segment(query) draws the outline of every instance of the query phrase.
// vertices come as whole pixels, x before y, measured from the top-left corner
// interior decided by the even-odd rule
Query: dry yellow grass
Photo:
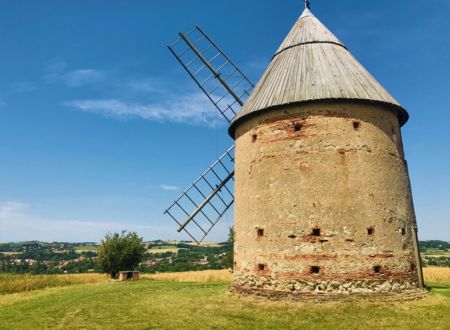
[[[146,274],[142,275],[142,278],[161,280],[173,281],[180,282],[198,282],[221,281],[232,281],[233,277],[232,273],[228,270],[204,270],[206,271],[188,272],[170,273],[150,274]]]
[[[105,282],[110,280],[105,274],[78,274],[56,275],[16,275],[0,274],[0,295],[4,294],[42,289],[48,287],[65,286],[74,284],[95,283]],[[208,270],[204,271],[171,273],[149,274],[141,274],[142,279],[149,279],[170,281],[179,282],[203,282],[222,281],[231,282],[233,278],[232,273],[228,270]],[[450,283],[450,268],[434,267],[426,267],[424,270],[424,276],[426,284]]]
[[[76,281],[79,283],[97,283],[106,281],[110,279],[107,274],[92,273],[90,274],[72,274],[56,275],[56,277],[65,279],[68,278],[68,280]]]
[[[425,282],[443,282],[450,283],[450,268],[438,267],[425,267],[427,268],[423,268],[423,270]]]
[[[214,242],[202,242],[199,244],[198,244],[195,242],[189,242],[187,243],[183,243],[185,244],[193,246],[208,247],[218,247],[222,245],[224,243]]]
[[[96,250],[90,249],[76,249],[75,252],[81,254],[81,253],[90,252],[96,252]]]
[[[2,254],[6,256],[12,256],[19,255],[23,252],[1,252],[0,254]]]
[[[147,250],[147,253],[152,254],[157,254],[170,252],[171,253],[178,253],[179,250],[183,250],[182,249],[176,248],[170,248],[168,249],[151,249]]]
[[[7,294],[19,292],[36,290],[51,287],[57,287],[75,284],[95,283],[104,282],[108,280],[107,276],[103,274],[83,274],[51,275],[18,275],[0,274],[0,294]]]
[[[150,274],[146,274],[142,275],[142,278],[146,278],[160,280],[165,280],[183,282],[191,282],[214,281],[232,281],[233,277],[232,273],[228,270],[205,270],[207,271],[190,272],[170,273]],[[434,267],[425,267],[424,270],[424,277],[426,282],[445,282],[450,283],[450,268]]]

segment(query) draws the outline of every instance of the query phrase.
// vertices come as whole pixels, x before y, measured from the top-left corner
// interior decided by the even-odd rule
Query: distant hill
[[[93,242],[81,242],[77,243],[28,241],[26,242],[0,243],[0,272],[19,273],[46,274],[77,273],[97,272],[101,271],[96,262],[98,244]],[[190,241],[162,240],[144,242],[147,251],[145,258],[138,268],[139,271],[146,273],[175,272],[232,268],[232,256],[233,246],[227,242],[208,242],[198,245]],[[432,240],[419,242],[424,267],[431,266],[450,267],[450,242]]]
[[[0,243],[0,272],[17,273],[48,274],[75,273],[100,272],[101,270],[96,262],[98,244],[91,242],[76,243],[28,241],[29,242]],[[147,250],[144,261],[139,265],[138,270],[146,273],[173,272],[232,268],[232,246],[228,243],[209,242],[198,245],[189,241],[167,241],[157,240],[144,243]]]

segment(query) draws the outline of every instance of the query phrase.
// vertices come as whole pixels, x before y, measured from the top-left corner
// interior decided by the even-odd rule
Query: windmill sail
[[[184,231],[195,241],[199,243],[203,240],[215,225],[231,206],[234,201],[233,187],[234,175],[234,145],[229,150],[216,161],[166,210],[165,214],[169,215],[179,226],[178,232]]]
[[[167,47],[197,85],[225,119],[226,119],[230,124],[254,88],[254,85],[210,37],[197,26],[188,33],[179,33],[179,39]],[[224,215],[234,202],[233,188],[234,176],[234,145],[217,160],[165,211],[179,226],[178,232],[185,231],[195,242],[200,243],[204,239],[215,225]]]
[[[227,121],[230,123],[246,100],[255,86],[208,35],[196,25],[195,28],[187,33],[179,33],[179,39],[167,47],[199,87]]]

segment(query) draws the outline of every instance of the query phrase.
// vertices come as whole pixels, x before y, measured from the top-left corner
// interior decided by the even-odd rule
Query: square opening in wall
[[[321,229],[319,228],[314,228],[312,232],[313,236],[320,236],[321,234]]]
[[[311,266],[310,271],[311,274],[319,274],[320,272],[320,267],[318,266]]]
[[[265,269],[265,265],[263,264],[258,264],[258,270],[260,271],[264,271]]]
[[[264,235],[264,229],[260,228],[258,228],[257,231],[257,236],[259,237],[263,237]]]
[[[377,265],[375,267],[374,265],[374,269],[373,267],[375,273],[379,274],[380,272],[381,274],[381,266]]]
[[[369,236],[373,236],[375,232],[375,228],[374,227],[370,227],[367,229],[367,233]]]
[[[401,234],[404,235],[406,234],[406,229],[404,228],[401,229]]]
[[[359,130],[360,126],[361,128],[361,123],[359,121],[355,121],[354,120],[353,125],[354,130]]]
[[[252,137],[252,141],[254,144],[257,140],[257,134],[253,134]]]
[[[302,128],[302,124],[300,123],[294,123],[293,128],[295,133],[296,132],[300,132]]]

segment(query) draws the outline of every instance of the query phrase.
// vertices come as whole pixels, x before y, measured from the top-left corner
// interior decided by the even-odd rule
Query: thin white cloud
[[[68,72],[64,75],[64,79],[66,84],[71,87],[77,87],[101,81],[104,77],[103,73],[93,69],[83,69],[79,70],[76,70]]]
[[[105,221],[92,221],[70,220],[64,219],[60,220],[48,219],[33,215],[30,211],[30,206],[26,203],[6,201],[8,202],[0,202],[0,242],[11,241],[27,241],[31,240],[52,241],[69,241],[73,242],[88,241],[99,242],[107,232],[119,232],[123,230],[138,232],[138,234],[146,239],[167,239],[173,236],[174,228],[168,225],[160,226],[142,225],[130,223],[121,223]]]
[[[63,61],[58,61],[50,64],[45,67],[44,72],[44,77],[43,75],[44,80],[48,83],[54,83],[64,81],[64,79],[63,78],[67,68],[67,63]]]
[[[48,83],[62,83],[69,87],[79,87],[93,84],[98,83],[104,81],[106,77],[104,73],[98,70],[94,69],[86,69],[68,70],[68,66],[66,62],[61,61],[52,63],[45,68],[44,79]]]
[[[265,57],[259,56],[261,57],[255,57],[246,62],[245,62],[243,66],[249,74],[253,74],[257,76],[261,75],[266,69],[270,63],[270,59],[269,57]]]
[[[28,208],[28,204],[12,201],[8,201],[0,203],[0,220],[2,220],[14,215]]]
[[[174,88],[164,87],[164,83],[157,79],[131,77],[118,79],[117,74],[93,69],[85,69],[69,70],[68,64],[62,61],[52,63],[45,68],[44,80],[48,83],[55,83],[62,84],[68,87],[96,87],[96,93],[103,91],[102,95],[109,95],[105,97],[66,100],[62,105],[81,111],[99,114],[109,118],[120,119],[140,119],[163,122],[171,122],[214,127],[223,120],[216,109],[202,93],[178,94],[166,92]]]
[[[159,187],[164,190],[169,191],[176,191],[180,189],[178,186],[169,185],[165,184],[161,184]]]
[[[117,99],[79,100],[75,100],[64,102],[63,105],[82,111],[99,114],[108,117],[120,119],[133,118],[156,121],[166,121],[208,126],[215,126],[220,121],[217,112],[203,94],[191,94],[181,96],[167,97],[165,101],[153,103],[137,103],[129,102]]]
[[[32,82],[28,81],[24,81],[22,82],[18,82],[13,84],[12,86],[12,90],[13,92],[22,93],[30,92],[36,90],[37,88],[36,84]]]
[[[161,87],[158,86],[159,84],[153,80],[149,79],[134,79],[125,84],[129,89],[136,92],[145,93],[161,93],[162,91]]]
[[[130,93],[161,93],[164,91],[158,79],[127,77],[117,76],[118,73],[113,71],[111,72],[90,68],[83,68],[74,70],[70,70],[68,64],[64,61],[56,61],[51,63],[44,68],[44,73],[43,78],[45,82],[53,84],[54,83],[61,83],[68,87],[82,87],[96,84],[107,89],[121,91],[126,94]]]

